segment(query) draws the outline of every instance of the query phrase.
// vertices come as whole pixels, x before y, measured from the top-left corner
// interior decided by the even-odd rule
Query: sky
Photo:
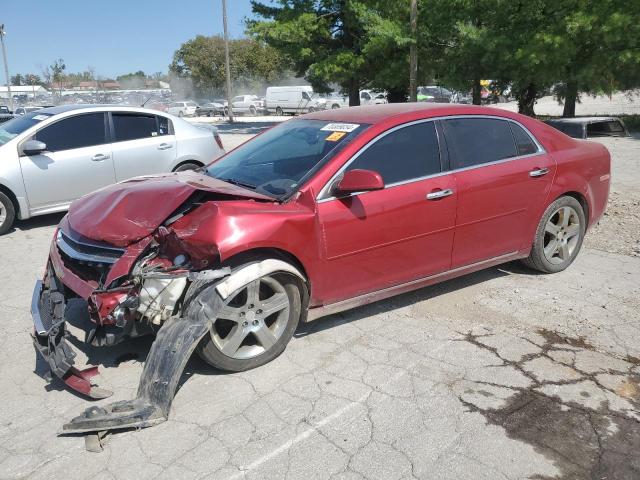
[[[84,71],[89,66],[94,67],[97,75],[114,78],[121,74],[142,70],[146,73],[167,72],[174,52],[182,43],[199,34],[206,35],[222,34],[223,30],[221,0],[110,0],[106,1],[86,0],[2,0],[3,5],[0,9],[0,23],[4,23],[7,34],[5,38],[10,75],[17,73],[30,73],[41,74],[41,67],[61,57],[65,62],[68,72]],[[242,38],[244,30],[243,19],[251,15],[250,0],[227,0],[228,25],[230,38]],[[0,70],[2,79],[4,84],[4,71]]]

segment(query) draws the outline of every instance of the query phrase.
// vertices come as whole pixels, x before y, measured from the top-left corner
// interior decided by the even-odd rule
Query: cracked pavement
[[[56,436],[62,424],[91,404],[55,383],[48,386],[28,335],[32,325],[28,309],[34,280],[41,274],[55,224],[60,214],[21,222],[15,231],[0,238],[0,343],[0,478],[137,479],[366,479],[405,480],[411,479],[640,478],[640,258],[586,247],[569,270],[555,275],[539,275],[511,263],[303,325],[283,355],[261,368],[237,374],[221,374],[194,357],[188,364],[168,421],[156,427],[111,434],[102,453],[88,453],[79,436]],[[88,361],[101,366],[101,384],[116,391],[113,397],[93,404],[133,398],[150,339],[142,338],[108,349],[84,348],[76,363]],[[619,158],[616,152],[636,150],[635,139],[607,139],[616,164],[625,167],[632,158]],[[77,321],[83,313],[71,303],[68,314]],[[631,178],[626,172],[625,182],[640,187],[640,173]]]

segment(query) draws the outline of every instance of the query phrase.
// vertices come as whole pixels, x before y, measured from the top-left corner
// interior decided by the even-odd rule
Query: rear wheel
[[[277,107],[275,111],[276,113],[276,115],[281,116],[283,115],[283,111],[281,107]]]
[[[257,111],[255,107],[251,105],[249,110],[251,115],[254,116],[257,114]]]
[[[6,233],[12,226],[14,222],[15,216],[15,208],[12,202],[4,193],[0,192],[0,235]]]
[[[332,107],[332,109],[336,109],[340,108],[340,105],[338,104],[333,104]]]
[[[176,167],[178,168],[175,168],[174,172],[178,172],[190,170],[194,170],[201,167],[201,165],[197,163],[193,162],[186,162]]]
[[[216,317],[210,331],[197,350],[202,360],[219,369],[229,371],[242,371],[254,368],[269,362],[282,353],[297,327],[302,312],[302,298],[298,278],[288,273],[276,272],[251,281],[231,294],[226,300],[221,300],[215,288],[215,283],[204,285],[194,282],[186,294],[187,315],[197,314],[203,308],[205,313]]]
[[[530,268],[546,273],[555,273],[566,269],[575,259],[581,247],[584,238],[586,227],[586,220],[583,207],[574,197],[564,196],[556,200],[547,208],[540,221],[529,257],[523,261]]]
[[[178,113],[178,114],[179,117],[183,117],[184,115],[184,113],[181,109]]]

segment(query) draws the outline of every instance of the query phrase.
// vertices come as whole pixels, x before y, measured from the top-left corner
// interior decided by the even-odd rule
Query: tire
[[[15,218],[15,207],[13,203],[10,198],[6,195],[0,191],[0,235],[7,233],[11,228],[14,222]]]
[[[179,117],[183,117],[184,115],[184,113],[181,109],[178,113],[178,114]]]
[[[528,267],[544,273],[555,273],[565,270],[576,258],[583,242],[586,229],[586,219],[584,209],[578,200],[569,196],[562,196],[549,205],[545,211],[536,230],[535,237],[529,257],[522,261]]]
[[[338,104],[333,104],[332,107],[332,109],[336,109],[340,108],[340,105]]]
[[[298,325],[302,311],[302,298],[300,282],[296,276],[282,272],[275,272],[248,283],[233,293],[224,302],[215,289],[216,282],[193,282],[186,293],[184,304],[186,316],[198,315],[202,312],[215,311],[218,316],[211,329],[212,333],[207,335],[197,349],[198,355],[210,365],[221,370],[233,372],[245,371],[266,364],[281,354],[292,337]],[[270,305],[280,309],[265,317],[260,306]],[[258,292],[257,297],[251,292]]]
[[[282,108],[278,106],[278,108],[277,106],[275,112],[277,116],[282,116],[284,112],[283,112]]]
[[[224,116],[228,116],[227,117],[229,116],[229,111],[228,107],[225,107],[223,111]]]
[[[254,106],[250,106],[249,113],[250,111],[250,115],[255,116],[257,115],[257,111],[255,107]]]
[[[198,163],[194,162],[188,162],[190,161],[183,163],[176,167],[173,171],[175,172],[179,172],[191,170],[194,170],[201,167],[202,165]]]

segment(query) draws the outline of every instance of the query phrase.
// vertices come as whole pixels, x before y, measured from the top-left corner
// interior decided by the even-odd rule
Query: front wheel
[[[275,111],[276,115],[278,116],[282,116],[283,114],[283,109],[281,107],[277,107]]]
[[[201,167],[201,165],[197,163],[193,162],[186,162],[176,167],[178,168],[175,168],[174,172],[179,172],[183,171],[194,170]]]
[[[252,116],[256,116],[257,112],[256,108],[253,106],[251,106],[249,112],[250,110],[250,115]]]
[[[194,282],[186,296],[188,300],[186,315],[198,314],[200,309],[215,318],[210,331],[198,348],[198,354],[206,362],[218,369],[237,372],[255,368],[271,361],[283,352],[297,327],[302,311],[302,297],[298,279],[291,274],[276,272],[251,281],[231,294],[226,300],[221,300],[213,284],[204,286]]]
[[[582,245],[586,229],[586,219],[583,207],[574,197],[564,196],[554,201],[546,210],[539,223],[529,257],[523,261],[528,267],[546,273],[555,273],[566,269],[575,259]]]
[[[184,115],[184,113],[181,109],[178,113],[178,114],[179,117],[183,117]]]
[[[4,193],[0,192],[0,235],[1,235],[9,231],[12,226],[14,222],[15,216],[15,208],[12,201],[7,197]]]

